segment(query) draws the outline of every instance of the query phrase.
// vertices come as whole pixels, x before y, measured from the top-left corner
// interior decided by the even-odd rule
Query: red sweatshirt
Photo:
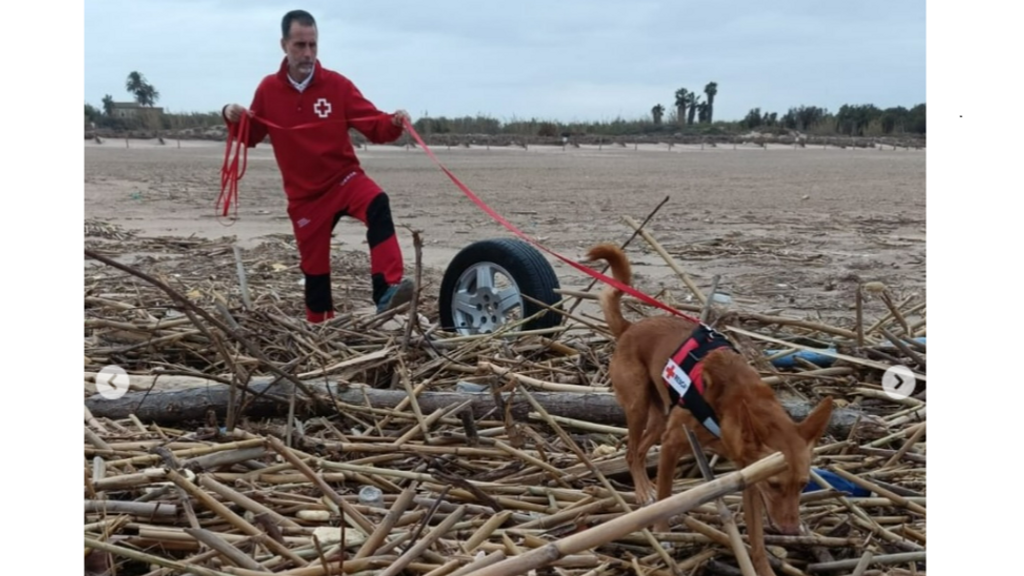
[[[286,58],[277,73],[266,76],[257,88],[250,110],[258,117],[285,128],[310,123],[322,123],[322,126],[292,130],[283,130],[267,126],[257,120],[251,122],[248,146],[253,148],[269,134],[276,159],[282,175],[285,192],[290,200],[305,198],[323,193],[352,172],[362,172],[348,133],[349,128],[356,129],[374,143],[382,144],[396,140],[403,133],[403,126],[393,124],[393,114],[383,113],[364,97],[350,80],[337,72],[324,68],[317,60],[311,81],[302,93],[289,81]]]

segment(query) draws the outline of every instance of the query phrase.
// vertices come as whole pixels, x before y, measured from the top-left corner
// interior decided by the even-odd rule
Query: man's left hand
[[[393,123],[397,126],[402,126],[405,119],[411,122],[411,118],[409,114],[404,110],[397,110],[393,115]]]

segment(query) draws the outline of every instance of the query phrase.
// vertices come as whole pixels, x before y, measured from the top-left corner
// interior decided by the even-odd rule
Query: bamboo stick
[[[895,504],[923,516],[926,515],[926,509],[922,506],[875,483],[854,474],[852,474],[841,468],[833,465],[831,469],[835,474],[868,490],[887,498]]]
[[[178,509],[174,504],[166,503],[145,503],[109,500],[85,500],[85,512],[96,512],[106,514],[128,514],[143,517],[172,517],[177,515]]]
[[[272,437],[268,439],[269,445],[304,475],[308,478],[334,503],[340,507],[347,517],[352,519],[357,527],[367,536],[372,533],[373,527],[366,518],[343,499],[318,475],[301,460],[297,456],[294,451],[286,446],[278,439]]]
[[[201,529],[185,528],[184,531],[198,541],[215,550],[222,556],[234,564],[238,566],[259,572],[270,573],[270,571],[265,568],[260,564],[211,531]]]
[[[462,517],[465,512],[465,507],[460,506],[436,528],[427,535],[422,540],[412,547],[383,572],[379,576],[397,576],[410,562],[418,557],[429,547],[442,536],[447,533],[458,520]]]
[[[410,484],[398,497],[383,520],[369,536],[352,559],[357,560],[368,557],[374,553],[390,532],[412,502],[415,495],[416,484]]]
[[[676,273],[697,299],[701,306],[705,304],[707,300],[702,291],[697,288],[686,272],[682,269],[674,259],[648,231],[642,230],[640,224],[628,215],[623,217],[624,221],[644,238],[666,262],[672,270]]]
[[[550,416],[546,410],[533,396],[529,391],[523,391],[524,395],[535,410],[543,417],[547,417],[549,424],[556,432],[562,440],[597,477],[602,484],[612,495],[624,513],[629,513],[630,509],[628,505],[618,492],[614,490],[609,481],[581,450],[578,446],[555,421],[550,420]],[[648,529],[644,528],[642,531],[645,538],[670,568],[677,572],[678,568],[671,557],[664,548],[654,537]]]
[[[742,576],[757,576],[753,565],[736,523],[731,513],[722,498],[716,498],[715,503],[726,529],[729,543],[739,563]],[[705,480],[710,481],[714,479],[713,473],[707,461],[698,438],[690,428],[686,426],[685,430],[698,465]]]
[[[906,455],[909,451],[920,439],[924,434],[926,430],[926,423],[922,423],[917,430],[899,450],[895,452],[889,460],[884,464],[883,468],[888,468],[893,466]]]
[[[299,528],[299,524],[274,510],[267,507],[220,483],[212,477],[208,475],[204,475],[199,478],[199,485],[217,494],[226,500],[230,501],[242,508],[256,514],[266,514],[284,527]]]
[[[204,506],[237,529],[250,536],[257,536],[263,533],[242,517],[237,515],[224,505],[214,499],[180,474],[172,469],[167,472],[170,480],[189,495],[197,500]],[[272,551],[290,560],[298,566],[305,566],[307,562],[283,545],[273,539],[265,539],[265,545]]]
[[[185,564],[150,554],[96,540],[86,536],[84,540],[86,548],[103,551],[134,560],[173,569],[182,572],[190,572],[199,576],[230,576],[230,574],[197,566]]]
[[[541,390],[567,392],[595,393],[600,392],[606,393],[611,391],[609,387],[594,387],[563,384],[548,382],[522,375],[514,372],[510,369],[500,367],[490,362],[482,361],[478,364],[483,370],[488,370],[500,376],[504,376],[515,380],[519,382]]]
[[[722,495],[740,490],[749,485],[785,470],[786,465],[781,453],[776,453],[741,470],[721,477],[690,490],[660,501],[653,505],[631,512],[599,526],[559,540],[542,547],[485,568],[477,572],[475,576],[509,576],[546,565],[563,556],[589,549],[659,521],[681,513]]]
[[[925,551],[918,551],[905,553],[878,555],[874,555],[870,556],[867,565],[875,564],[880,565],[890,565],[924,561],[926,557]],[[850,570],[852,568],[856,568],[860,564],[862,559],[849,559],[829,563],[817,564],[812,564],[807,567],[808,572],[815,573]]]
[[[752,338],[785,346],[789,346],[833,357],[837,359],[867,367],[874,368],[883,371],[887,370],[889,366],[885,364],[851,356],[844,354],[783,341],[778,339],[731,326],[727,326],[726,330]],[[911,372],[915,377],[922,381],[926,381],[926,375],[915,372]]]

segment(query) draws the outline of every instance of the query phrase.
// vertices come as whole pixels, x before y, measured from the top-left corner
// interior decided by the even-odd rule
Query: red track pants
[[[307,320],[316,324],[334,316],[330,276],[330,242],[333,229],[342,216],[351,216],[367,226],[367,239],[370,251],[372,291],[373,302],[377,304],[388,286],[401,282],[404,266],[391,215],[388,197],[376,183],[363,173],[353,173],[327,192],[315,198],[289,201],[288,209],[300,255],[300,265],[305,277],[305,301]]]

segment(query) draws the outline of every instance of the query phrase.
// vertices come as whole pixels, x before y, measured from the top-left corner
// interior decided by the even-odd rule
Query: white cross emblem
[[[316,102],[313,107],[314,111],[319,117],[323,118],[327,118],[331,112],[332,108],[331,103],[324,98],[320,97]]]
[[[684,396],[692,383],[688,375],[671,359],[669,359],[663,372],[662,375],[666,382],[678,392],[680,396]]]

